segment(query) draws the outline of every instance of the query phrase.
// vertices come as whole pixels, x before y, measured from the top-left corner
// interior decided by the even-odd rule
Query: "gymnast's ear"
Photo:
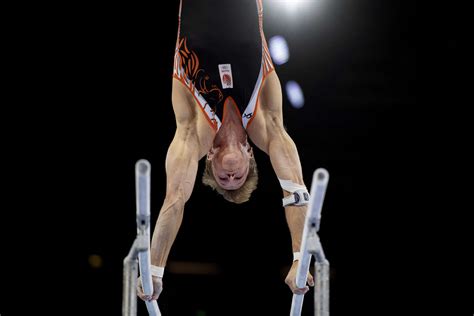
[[[253,149],[251,145],[247,142],[246,143],[244,147],[245,151],[249,156],[249,158],[253,158]]]
[[[250,158],[253,158],[254,156],[253,151],[253,147],[252,147],[249,145],[247,149],[247,151],[249,155]]]
[[[211,160],[213,159],[216,152],[216,151],[212,146],[211,148],[208,152],[207,156],[207,160]]]

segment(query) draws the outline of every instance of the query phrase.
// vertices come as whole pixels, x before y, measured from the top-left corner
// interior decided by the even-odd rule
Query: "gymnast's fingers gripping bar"
[[[324,256],[320,242],[317,233],[319,229],[321,217],[321,212],[327,186],[329,179],[329,173],[324,168],[319,168],[314,172],[312,181],[310,199],[308,206],[300,249],[301,257],[298,264],[296,279],[296,283],[297,287],[302,288],[306,286],[307,278],[312,255],[315,255],[316,259],[316,264],[323,262],[329,264]],[[304,295],[293,294],[290,316],[299,316],[301,313],[303,303]],[[315,284],[319,285],[319,277]],[[318,287],[314,290],[317,291]]]
[[[146,251],[142,251],[138,254],[141,279],[143,290],[145,294],[151,296],[153,293],[153,286],[150,268],[151,263],[150,260],[150,182],[151,164],[146,160],[142,159],[137,162],[135,167],[136,187],[136,203],[137,213],[136,217],[137,221],[137,236],[142,236],[147,244]],[[146,302],[147,309],[150,316],[160,316],[161,314],[156,300]]]

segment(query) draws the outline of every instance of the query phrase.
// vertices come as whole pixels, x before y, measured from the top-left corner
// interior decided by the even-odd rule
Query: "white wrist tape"
[[[156,276],[162,278],[164,274],[164,267],[160,267],[152,265],[150,265],[150,271],[152,276]]]
[[[295,183],[290,180],[283,180],[279,179],[280,184],[283,190],[293,193],[283,199],[283,206],[285,207],[289,205],[294,205],[298,206],[305,205],[309,203],[309,194],[305,186]]]
[[[301,253],[299,252],[294,252],[293,255],[293,261],[299,261],[301,258]]]

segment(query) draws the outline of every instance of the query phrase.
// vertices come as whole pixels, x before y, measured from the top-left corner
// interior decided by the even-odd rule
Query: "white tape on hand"
[[[301,253],[299,252],[294,252],[293,255],[293,261],[299,261],[301,258]]]
[[[156,276],[162,278],[164,274],[164,267],[160,267],[152,265],[150,265],[150,269],[151,273],[152,276]]]

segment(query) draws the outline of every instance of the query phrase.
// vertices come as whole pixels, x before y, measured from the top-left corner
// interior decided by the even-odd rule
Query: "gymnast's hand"
[[[294,261],[288,274],[285,280],[285,283],[290,287],[291,291],[295,294],[305,294],[309,289],[308,285],[303,288],[298,288],[296,284],[296,278],[298,263],[298,261]],[[307,282],[310,286],[314,287],[314,281],[313,277],[309,272],[308,274]]]
[[[152,276],[153,290],[154,288],[153,293],[150,297],[150,295],[145,295],[143,291],[141,279],[139,276],[137,283],[137,294],[142,300],[146,301],[157,300],[159,296],[163,289],[163,286],[162,277]]]

